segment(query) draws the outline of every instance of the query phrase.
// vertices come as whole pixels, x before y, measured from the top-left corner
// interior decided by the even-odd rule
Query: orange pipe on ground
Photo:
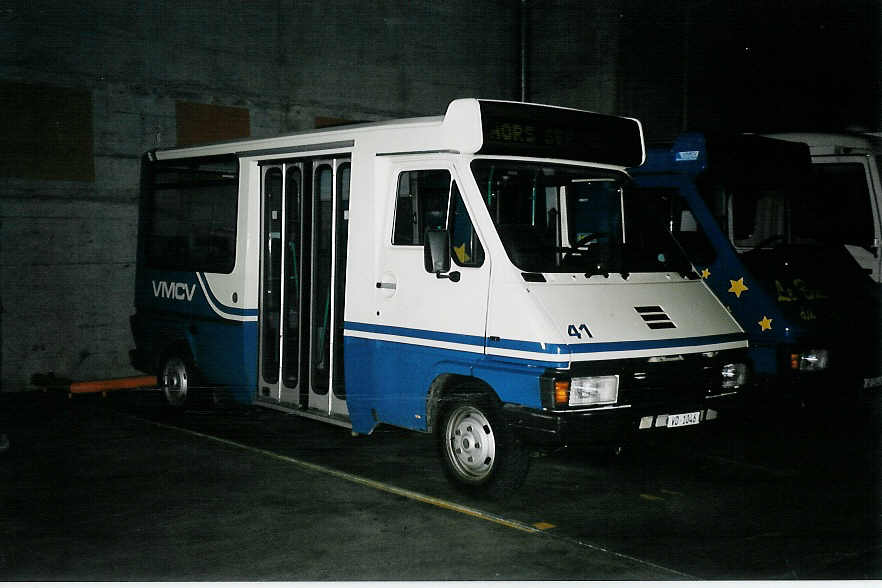
[[[70,384],[69,392],[72,394],[91,393],[104,392],[114,390],[128,389],[142,387],[151,387],[157,385],[157,376],[134,376],[129,377],[104,380],[76,382]]]

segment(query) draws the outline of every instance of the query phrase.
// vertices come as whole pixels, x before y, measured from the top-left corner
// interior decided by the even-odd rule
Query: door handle
[[[383,289],[396,290],[397,286],[396,283],[392,282],[376,282],[376,288],[379,289]]]

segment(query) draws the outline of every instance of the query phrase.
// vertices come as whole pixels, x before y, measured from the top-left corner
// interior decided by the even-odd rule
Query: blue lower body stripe
[[[347,321],[343,324],[345,329],[370,333],[390,335],[422,339],[441,342],[483,346],[484,344],[484,336],[466,335],[455,333],[400,327]]]

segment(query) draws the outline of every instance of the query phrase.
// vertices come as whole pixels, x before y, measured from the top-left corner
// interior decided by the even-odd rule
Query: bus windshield
[[[691,277],[691,266],[663,223],[632,199],[630,180],[620,172],[567,165],[491,159],[477,159],[472,162],[472,171],[509,258],[521,271],[542,273],[577,272],[587,276],[617,273],[626,278],[632,272],[675,271]]]
[[[799,175],[783,173],[760,182],[711,174],[699,179],[699,191],[722,228],[727,231],[732,242],[739,251],[770,248],[782,245],[807,245],[823,243],[851,243],[864,245],[872,242],[873,228],[869,197],[866,192],[863,167],[859,164],[819,164]]]

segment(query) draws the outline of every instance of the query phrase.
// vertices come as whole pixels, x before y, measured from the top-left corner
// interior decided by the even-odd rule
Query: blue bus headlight
[[[747,381],[747,366],[742,363],[729,363],[722,366],[721,371],[721,385],[723,389],[736,389],[744,385]]]
[[[826,349],[811,349],[800,353],[791,353],[790,358],[790,363],[791,369],[798,371],[820,371],[827,368],[829,360],[829,351]]]
[[[617,400],[618,386],[619,378],[616,374],[611,376],[579,377],[572,378],[570,387],[569,406],[584,406],[593,405],[614,404]]]

